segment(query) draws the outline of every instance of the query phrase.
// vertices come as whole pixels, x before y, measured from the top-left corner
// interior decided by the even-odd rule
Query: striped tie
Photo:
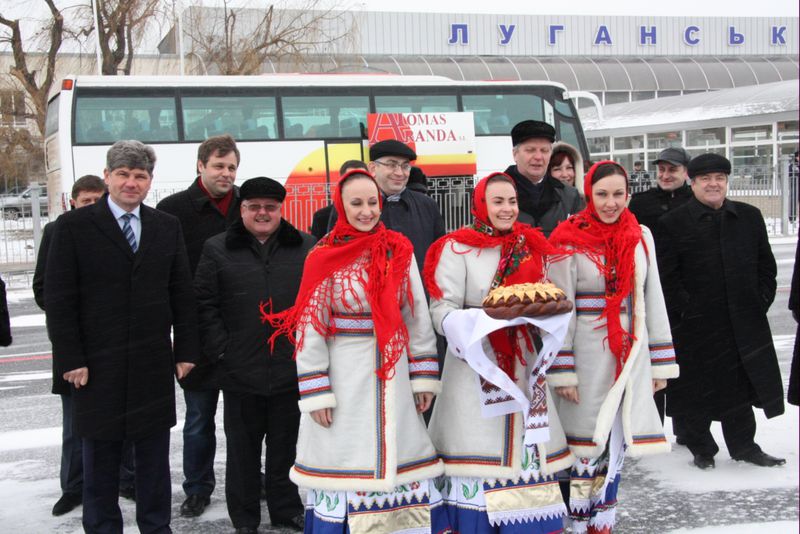
[[[130,223],[131,218],[135,217],[132,213],[127,213],[121,216],[123,220],[123,226],[122,230],[130,246],[134,253],[136,252],[138,247],[135,235]]]

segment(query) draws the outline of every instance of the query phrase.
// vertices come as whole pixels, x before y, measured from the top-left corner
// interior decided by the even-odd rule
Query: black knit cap
[[[526,120],[516,124],[511,131],[512,145],[515,146],[531,138],[541,138],[548,139],[551,143],[555,141],[556,132],[553,126],[545,122],[536,120]]]
[[[721,172],[727,175],[731,174],[731,164],[728,159],[720,155],[712,153],[704,153],[693,158],[689,163],[687,168],[689,177],[693,178],[697,175],[706,174],[714,172]]]
[[[239,194],[241,200],[247,200],[257,198],[265,198],[277,200],[282,203],[286,196],[286,189],[280,183],[273,179],[266,177],[257,177],[246,180],[240,187]]]
[[[409,147],[403,143],[393,139],[389,139],[376,143],[370,147],[370,160],[374,161],[375,160],[385,156],[396,156],[408,159],[409,161],[413,161],[417,159],[417,154]]]

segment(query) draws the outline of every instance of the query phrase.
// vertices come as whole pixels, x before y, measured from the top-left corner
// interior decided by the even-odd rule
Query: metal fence
[[[789,235],[798,233],[798,173],[792,170],[790,158],[782,158],[777,168],[745,166],[734,168],[729,181],[729,197],[754,205],[762,211],[770,235]],[[0,220],[0,272],[6,272],[6,277],[20,276],[34,268],[38,238],[42,227],[49,219],[41,210],[37,225],[30,198],[21,210],[5,212]],[[470,210],[474,184],[471,175],[461,177],[429,178],[429,194],[438,204],[445,221],[446,231],[451,231],[471,222]],[[330,203],[330,185],[323,183],[289,185],[283,211],[284,217],[297,227],[305,231],[309,230],[313,213]],[[163,198],[176,191],[167,189],[153,189],[148,196],[147,204],[154,206]],[[631,185],[637,190],[642,190],[654,185],[654,180],[638,180]],[[4,199],[0,198],[0,209]]]
[[[743,165],[734,167],[729,177],[728,190],[728,198],[756,206],[763,214],[769,235],[796,235],[798,231],[798,192],[800,179],[797,166],[793,163],[790,156],[779,158],[778,167],[766,166],[753,166]],[[644,191],[656,185],[655,174],[633,173],[631,177],[631,188],[633,193]]]

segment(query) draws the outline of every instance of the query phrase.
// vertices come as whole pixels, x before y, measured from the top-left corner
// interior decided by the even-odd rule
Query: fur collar
[[[253,236],[245,227],[240,217],[230,226],[226,233],[225,243],[227,248],[231,249],[242,248],[247,248],[251,246],[253,242]],[[276,233],[275,237],[279,246],[286,247],[295,247],[300,246],[303,242],[303,238],[300,232],[293,226],[284,219],[282,219]]]

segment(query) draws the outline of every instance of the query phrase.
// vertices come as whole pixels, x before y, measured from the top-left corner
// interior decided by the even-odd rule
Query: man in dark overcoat
[[[205,240],[224,231],[239,218],[239,202],[238,189],[234,185],[240,160],[240,153],[233,138],[229,135],[208,137],[198,148],[196,168],[198,176],[187,189],[166,197],[158,204],[156,208],[177,217],[181,224],[192,274],[196,270]],[[183,487],[186,497],[179,512],[185,517],[195,517],[201,515],[210,502],[210,497],[215,487],[214,462],[216,447],[216,430],[215,419],[219,394],[219,386],[214,379],[213,363],[200,359],[190,375],[181,381],[186,407],[183,435]]]
[[[217,362],[216,369],[224,400],[224,424],[227,443],[226,479],[226,500],[229,515],[238,534],[256,533],[261,520],[260,496],[262,443],[266,442],[267,455],[265,459],[266,499],[272,525],[303,530],[303,508],[296,486],[289,480],[289,471],[294,461],[300,416],[296,365],[293,359],[293,347],[285,337],[278,339],[272,348],[268,342],[273,329],[260,321],[259,305],[269,302],[273,311],[281,311],[293,306],[298,292],[306,256],[314,242],[313,237],[299,231],[281,217],[281,207],[286,194],[285,188],[273,179],[261,177],[245,181],[240,188],[241,218],[225,232],[206,241],[195,275],[203,357]]]
[[[81,504],[82,500],[83,469],[82,458],[82,439],[73,433],[71,388],[69,383],[62,378],[54,365],[53,370],[53,380],[51,392],[60,396],[62,405],[62,435],[60,477],[62,494],[51,511],[54,516],[59,516],[69,512]],[[76,209],[94,204],[106,194],[106,188],[102,178],[94,175],[84,175],[74,182],[71,192],[70,205],[71,209]],[[45,305],[44,292],[44,281],[50,244],[56,221],[44,225],[32,283],[35,303],[43,310]],[[123,452],[123,458],[120,470],[120,496],[135,500],[133,453],[130,443],[126,443]]]
[[[556,132],[552,125],[539,120],[525,120],[515,125],[511,130],[512,146],[512,154],[515,164],[508,167],[504,172],[513,178],[517,189],[519,210],[521,215],[520,221],[540,228],[547,237],[559,223],[583,209],[585,204],[577,189],[554,178],[547,173]]]
[[[796,252],[790,289],[790,294],[788,306],[796,323],[796,334],[792,360],[790,368],[790,376],[787,394],[787,401],[796,406],[800,405],[800,241],[797,242],[796,248]]]
[[[195,303],[189,266],[179,222],[174,217],[141,204],[151,187],[155,156],[153,149],[137,141],[118,141],[108,151],[104,179],[109,193],[94,205],[61,215],[55,226],[48,255],[59,260],[47,264],[44,289],[46,315],[56,369],[72,386],[74,431],[83,438],[83,527],[89,533],[121,533],[122,519],[118,503],[118,482],[123,440],[131,440],[135,452],[137,500],[137,525],[142,533],[170,533],[171,487],[169,465],[169,429],[176,424],[174,376],[183,377],[188,373],[198,352]]]
[[[720,421],[731,458],[763,466],[781,465],[786,461],[764,453],[755,442],[756,424],[752,406],[761,407],[769,419],[784,412],[782,382],[766,312],[775,298],[777,266],[770,247],[762,214],[753,206],[726,198],[731,163],[722,156],[708,153],[692,158],[688,167],[694,198],[661,218],[657,254],[681,375],[668,386],[667,414],[681,419],[686,444],[694,456],[694,462],[701,470],[713,467],[718,447],[709,431],[712,420]]]
[[[431,244],[445,234],[445,225],[437,202],[425,194],[408,187],[412,164],[417,158],[417,154],[407,145],[395,139],[387,139],[374,144],[369,148],[370,159],[368,170],[374,177],[384,199],[380,219],[387,228],[403,234],[412,244],[418,268],[422,272],[426,254]],[[333,210],[329,223],[329,232],[337,221],[337,212]]]
[[[651,188],[633,195],[628,208],[636,217],[639,223],[646,226],[651,230],[656,248],[659,246],[658,225],[658,219],[668,212],[686,203],[693,195],[688,184],[688,172],[687,167],[691,158],[684,148],[678,147],[670,147],[661,151],[654,163],[657,167],[657,184]],[[654,394],[654,398],[659,415],[663,424],[665,413],[666,390],[662,390]],[[683,443],[679,420],[673,419],[673,431],[677,437],[678,443]]]
[[[11,333],[10,320],[6,294],[6,287],[4,281],[0,278],[0,346],[7,346],[11,345],[13,338]]]

